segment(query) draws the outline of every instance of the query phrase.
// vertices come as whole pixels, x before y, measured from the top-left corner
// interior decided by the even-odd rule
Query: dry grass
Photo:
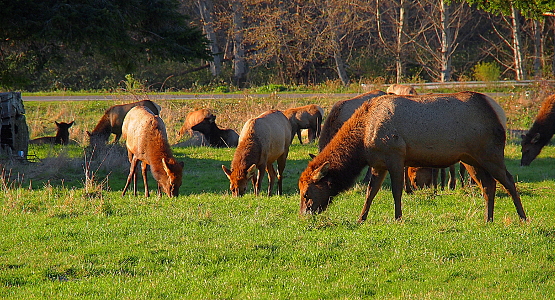
[[[319,104],[327,113],[335,102],[344,98],[338,98],[332,94],[328,97],[289,98],[274,94],[267,98],[258,98],[246,93],[241,98],[229,99],[215,99],[169,100],[162,95],[151,96],[145,95],[113,95],[111,100],[94,102],[76,101],[44,102],[33,104],[32,109],[27,109],[27,120],[32,138],[43,136],[55,135],[56,129],[53,121],[63,121],[67,122],[75,120],[75,124],[70,129],[70,138],[79,144],[84,146],[88,145],[88,136],[85,132],[92,130],[107,108],[114,105],[149,99],[159,104],[162,108],[161,116],[166,124],[170,145],[185,141],[188,137],[180,138],[178,132],[184,121],[187,113],[202,108],[210,108],[217,117],[216,122],[221,128],[230,128],[239,132],[246,120],[254,117],[270,109],[276,109],[283,110],[288,108],[310,104]],[[541,103],[545,96],[554,92],[547,87],[539,87],[536,91],[515,93],[506,97],[497,97],[496,99],[506,111],[508,119],[508,127],[512,129],[527,129],[533,121]]]

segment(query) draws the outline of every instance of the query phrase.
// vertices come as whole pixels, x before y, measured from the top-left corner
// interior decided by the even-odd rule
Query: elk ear
[[[254,164],[252,164],[247,171],[247,177],[248,179],[252,178],[257,170],[256,165]]]
[[[60,125],[56,120],[55,122],[56,126],[59,126]]]
[[[313,159],[317,156],[311,153],[308,154],[312,160]]]
[[[316,182],[320,180],[326,175],[327,175],[329,169],[329,165],[330,165],[329,161],[326,161],[325,163],[316,169],[313,173],[312,180]]]
[[[91,134],[89,131],[86,131],[86,133],[90,138]]]
[[[164,158],[162,158],[162,164],[164,169],[167,175],[168,174],[170,173],[170,170],[166,162],[166,159]]]
[[[536,133],[533,138],[532,137],[531,143],[534,144],[538,142],[540,138],[540,133]]]
[[[225,165],[222,165],[222,169],[228,178],[230,178],[232,171],[228,169]]]
[[[74,123],[74,121],[72,121],[69,123],[68,124],[70,128]]]

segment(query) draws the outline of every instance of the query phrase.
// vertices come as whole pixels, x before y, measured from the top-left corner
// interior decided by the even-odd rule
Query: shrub
[[[501,74],[501,71],[497,63],[493,62],[480,62],[474,66],[473,69],[473,75],[476,80],[481,81],[498,81]]]

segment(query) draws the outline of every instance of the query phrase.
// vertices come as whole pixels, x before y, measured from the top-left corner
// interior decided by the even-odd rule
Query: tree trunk
[[[440,10],[441,18],[441,78],[440,77],[441,82],[445,82],[450,81],[451,77],[451,65],[452,43],[453,36],[452,35],[452,31],[450,27],[450,19],[451,9],[450,5],[445,2],[445,0],[441,0]]]
[[[203,29],[207,37],[210,42],[210,49],[213,55],[213,60],[210,64],[210,69],[213,76],[217,76],[221,73],[222,57],[218,45],[216,35],[214,31],[213,21],[212,14],[211,10],[213,6],[212,0],[198,0],[198,4],[201,18],[203,22]]]
[[[400,0],[399,17],[399,21],[397,31],[397,41],[395,57],[396,71],[396,83],[402,83],[403,79],[405,75],[405,69],[404,58],[403,47],[406,42],[406,34],[405,34],[407,26],[408,10],[408,0]]]
[[[243,15],[243,6],[240,0],[236,0],[232,2],[233,18],[233,38],[234,50],[233,48],[234,57],[233,61],[234,75],[233,79],[235,84],[239,87],[243,87],[246,80],[247,70],[243,40],[243,32],[244,28]]]
[[[534,75],[536,79],[540,79],[542,75],[542,62],[541,58],[542,54],[542,50],[541,29],[541,25],[540,21],[536,20],[533,20],[534,28]]]
[[[341,52],[342,47],[341,46],[339,29],[336,28],[340,25],[339,24],[335,24],[336,27],[333,32],[333,51],[334,59],[336,64],[336,68],[338,75],[344,86],[348,86],[350,82],[349,78],[346,71],[346,68]]]
[[[348,76],[346,70],[345,64],[341,55],[341,51],[339,50],[335,50],[334,53],[334,57],[338,74],[339,77],[344,85],[347,86],[351,83]]]
[[[526,78],[523,65],[523,61],[521,37],[521,28],[519,19],[520,13],[513,5],[511,8],[512,12],[513,34],[513,43],[514,59],[516,76],[516,80],[525,80]]]

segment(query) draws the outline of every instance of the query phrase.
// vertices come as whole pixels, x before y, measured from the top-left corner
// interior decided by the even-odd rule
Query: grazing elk
[[[138,167],[138,163],[141,162],[142,175],[144,183],[145,195],[147,198],[149,194],[147,179],[147,168],[149,165],[152,174],[158,185],[158,193],[165,192],[169,197],[178,196],[180,187],[182,183],[182,175],[184,164],[176,160],[173,155],[167,140],[167,134],[165,125],[161,118],[153,113],[147,106],[136,106],[129,110],[122,126],[122,135],[126,142],[130,164],[130,170],[122,195],[124,196],[132,178],[134,183],[134,194],[137,195],[136,172]]]
[[[512,176],[507,170],[504,161],[506,118],[503,110],[494,100],[482,94],[471,92],[462,92],[453,94],[439,95],[407,96],[386,95],[363,104],[344,125],[329,144],[310,162],[300,177],[299,182],[300,195],[300,214],[317,213],[325,210],[333,197],[352,186],[357,176],[366,165],[372,168],[372,176],[366,192],[366,200],[358,221],[363,222],[367,217],[369,208],[389,171],[391,179],[391,186],[395,207],[395,219],[402,218],[401,202],[405,166],[445,168],[459,161],[463,162],[471,176],[480,186],[487,205],[486,221],[493,221],[494,201],[497,179],[511,195],[518,214],[523,221],[527,219]]]
[[[57,129],[56,137],[55,135],[54,137],[50,136],[37,138],[29,141],[29,144],[34,144],[38,145],[47,144],[56,144],[67,145],[69,142],[69,128],[75,123],[73,121],[69,123],[61,122],[59,123],[55,121]]]
[[[209,109],[200,109],[188,113],[186,117],[185,121],[181,128],[179,132],[179,136],[182,137],[188,132],[191,136],[193,131],[192,127],[202,122],[209,123],[214,123],[216,118]],[[207,135],[206,133],[203,134]]]
[[[240,134],[239,143],[231,163],[231,171],[222,164],[222,169],[230,181],[230,189],[233,196],[242,196],[246,191],[248,180],[252,180],[255,194],[259,194],[265,170],[267,171],[269,178],[268,197],[272,194],[273,185],[277,176],[278,189],[278,195],[282,195],[282,179],[291,140],[291,127],[289,121],[281,111],[274,110],[270,110],[253,119],[248,120],[244,125]],[[273,165],[273,161],[277,161],[277,175]]]
[[[319,137],[324,112],[322,108],[315,104],[311,104],[305,106],[287,109],[283,111],[284,115],[288,118],[291,124],[292,130],[292,141],[295,135],[297,135],[300,143],[302,144],[301,129],[308,129],[308,136],[309,142],[313,142],[315,138]]]
[[[90,139],[90,145],[93,147],[102,146],[106,144],[111,134],[116,134],[113,143],[117,143],[122,135],[122,125],[127,113],[136,106],[143,106],[148,108],[156,115],[160,114],[161,108],[157,104],[149,100],[143,100],[141,101],[119,105],[114,105],[107,109],[92,132],[86,131]]]
[[[432,187],[437,190],[438,172],[441,180],[441,188],[444,189],[446,185],[446,172],[444,168],[437,170],[433,170],[433,168],[407,167],[405,179],[405,190],[407,193],[411,193],[413,188],[417,188]],[[397,84],[393,84],[385,91],[389,94],[400,95],[418,95],[417,91],[412,86]],[[454,191],[456,184],[455,166],[449,166],[449,188]]]
[[[538,156],[544,146],[549,143],[555,132],[555,94],[546,98],[542,103],[540,109],[532,126],[526,134],[521,136],[522,139],[521,144],[521,153],[522,151],[521,162],[521,166],[529,166],[534,159]]]

